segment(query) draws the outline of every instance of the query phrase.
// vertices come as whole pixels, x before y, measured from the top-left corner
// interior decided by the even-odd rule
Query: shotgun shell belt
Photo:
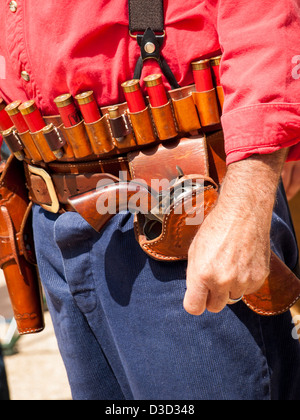
[[[91,160],[113,158],[144,147],[180,137],[217,131],[221,128],[220,118],[223,105],[223,92],[218,77],[219,61],[215,59],[192,62],[195,84],[166,92],[164,87],[161,74],[149,75],[144,81],[148,96],[143,96],[139,80],[131,80],[122,84],[126,101],[125,103],[99,108],[92,91],[83,92],[73,97],[69,94],[62,94],[54,100],[60,115],[52,117],[43,117],[33,99],[23,103],[16,101],[6,105],[1,99],[0,110],[0,129],[8,146],[18,159],[34,164],[49,163],[56,161],[69,162],[80,160]]]
[[[122,104],[101,109],[102,117],[94,122],[88,123],[83,120],[74,125],[67,127],[63,124],[60,116],[44,117],[45,126],[41,130],[34,132],[17,133],[14,129],[10,129],[4,136],[13,153],[21,153],[20,144],[24,145],[25,160],[32,163],[48,163],[56,161],[69,162],[80,160],[86,160],[107,159],[125,154],[129,152],[187,135],[214,132],[221,128],[218,107],[212,114],[210,106],[212,96],[216,98],[215,91],[200,93],[195,91],[195,85],[169,92],[171,97],[164,106],[154,107],[150,105],[146,106],[139,112],[130,112],[127,102]],[[205,126],[200,123],[199,109],[203,104],[207,114],[206,121],[210,119],[212,123]]]

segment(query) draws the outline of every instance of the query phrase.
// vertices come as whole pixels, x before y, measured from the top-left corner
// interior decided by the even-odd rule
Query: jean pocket
[[[54,231],[56,243],[60,250],[63,259],[65,279],[69,286],[72,295],[81,312],[85,314],[93,312],[97,305],[97,300],[93,275],[90,257],[92,245],[92,239],[95,234],[94,230],[76,213],[68,213],[62,214],[55,223]]]

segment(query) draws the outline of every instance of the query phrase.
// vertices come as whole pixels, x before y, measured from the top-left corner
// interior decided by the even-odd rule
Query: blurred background
[[[8,385],[11,400],[71,400],[71,394],[64,366],[59,353],[49,312],[45,309],[45,318],[46,328],[42,333],[20,337],[17,332],[13,316],[2,270],[0,270],[0,340],[2,345]],[[4,384],[0,393],[0,398],[5,400],[3,390]]]

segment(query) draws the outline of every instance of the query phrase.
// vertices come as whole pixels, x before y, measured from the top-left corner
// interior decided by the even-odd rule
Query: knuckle
[[[211,283],[211,279],[213,278],[213,271],[210,265],[201,265],[200,267],[199,265],[197,272],[198,270],[197,276],[203,285],[207,285]]]
[[[270,274],[270,269],[265,269],[267,270],[258,270],[253,273],[249,275],[247,283],[245,285],[246,294],[251,294],[257,292],[263,285]]]
[[[217,277],[217,287],[220,289],[225,290],[229,290],[232,284],[236,279],[236,278],[233,274],[227,273],[223,273]]]
[[[210,285],[212,277],[213,277],[211,272],[209,271],[201,271],[200,275],[199,276],[201,279],[202,283],[206,285]]]
[[[255,271],[254,275],[253,273],[253,279],[252,277],[253,282],[258,284],[260,283],[262,284],[270,275],[270,269],[269,267],[265,267]]]

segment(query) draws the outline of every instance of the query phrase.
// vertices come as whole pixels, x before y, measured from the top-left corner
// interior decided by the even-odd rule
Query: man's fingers
[[[229,298],[229,284],[225,283],[219,283],[215,273],[211,269],[205,270],[203,264],[199,273],[199,269],[195,263],[195,259],[191,258],[188,265],[187,276],[187,289],[183,304],[185,309],[189,314],[197,316],[202,315],[207,310],[214,313],[219,313],[224,309],[228,302]]]
[[[207,304],[207,300],[209,292],[208,288],[200,282],[189,282],[185,296],[183,304],[184,308],[189,314],[197,316],[202,315],[206,309]]]
[[[226,306],[228,304],[229,298],[229,294],[230,293],[226,292],[221,293],[217,291],[215,292],[210,292],[208,296],[207,303],[207,310],[210,312],[214,313],[218,313],[222,311]]]
[[[245,293],[246,287],[244,283],[238,284],[231,279],[236,277],[227,276],[215,275],[215,278],[212,272],[203,272],[198,273],[195,267],[191,262],[188,267],[187,276],[187,289],[183,304],[185,309],[189,314],[197,316],[202,315],[207,310],[213,313],[219,313],[227,306],[231,299],[240,299],[243,295]]]

